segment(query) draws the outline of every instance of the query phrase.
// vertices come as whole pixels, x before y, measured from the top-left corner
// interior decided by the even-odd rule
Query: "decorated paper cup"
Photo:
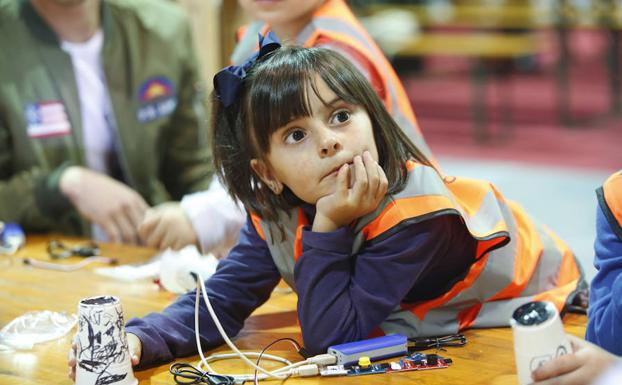
[[[76,337],[76,385],[134,385],[138,382],[134,375],[124,325],[124,319],[120,301],[117,297],[109,296],[98,296],[82,299],[78,304],[78,329]]]
[[[519,384],[524,385],[532,383],[531,373],[545,363],[555,358],[572,352],[570,343],[565,332],[558,312],[555,306],[549,302],[536,301],[524,304],[515,310],[510,321],[513,333],[516,364]]]

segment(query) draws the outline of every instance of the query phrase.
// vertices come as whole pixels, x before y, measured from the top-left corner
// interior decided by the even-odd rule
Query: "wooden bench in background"
[[[461,1],[457,0],[440,7],[434,3],[418,5],[364,2],[356,10],[359,15],[368,17],[392,10],[411,13],[423,31],[415,36],[404,36],[396,49],[392,47],[393,56],[398,58],[439,56],[452,57],[465,57],[473,60],[471,75],[473,87],[472,113],[474,121],[474,136],[479,141],[488,139],[485,99],[485,82],[488,74],[483,64],[490,59],[513,59],[542,53],[549,49],[537,36],[536,32],[545,29],[557,31],[560,56],[556,67],[557,99],[560,122],[565,125],[575,124],[570,106],[570,82],[569,69],[571,57],[568,47],[567,30],[575,28],[602,28],[611,35],[609,48],[603,60],[609,73],[610,85],[610,112],[615,115],[621,112],[620,73],[620,54],[619,33],[622,28],[622,12],[613,0],[594,1],[588,12],[578,11],[566,0],[550,1],[548,6],[536,6],[525,0],[514,0],[496,3],[477,1]],[[510,104],[506,96],[502,102],[504,110],[502,114],[508,126],[511,122]],[[382,39],[378,39],[379,43],[382,49]]]

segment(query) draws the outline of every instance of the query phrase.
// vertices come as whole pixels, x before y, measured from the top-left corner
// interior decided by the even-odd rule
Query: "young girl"
[[[535,225],[517,205],[507,201],[487,182],[454,178],[442,178],[398,127],[368,83],[351,63],[335,52],[320,48],[279,48],[278,43],[263,41],[257,58],[240,67],[230,67],[216,75],[213,129],[213,142],[216,168],[230,193],[247,207],[249,217],[237,244],[206,283],[208,295],[228,335],[237,335],[250,313],[267,300],[281,277],[298,293],[298,316],[306,349],[314,353],[324,352],[328,346],[384,333],[400,333],[409,336],[445,335],[470,327],[506,326],[514,308],[533,299],[552,300],[561,311],[582,279],[579,266],[567,246],[544,227]],[[142,368],[196,353],[194,338],[194,293],[188,293],[160,313],[129,321],[127,328],[133,352]],[[201,331],[204,347],[214,347],[223,341],[201,303]]]

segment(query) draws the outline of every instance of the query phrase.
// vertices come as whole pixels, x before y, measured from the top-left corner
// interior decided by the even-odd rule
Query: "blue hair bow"
[[[223,104],[225,108],[233,104],[237,98],[243,80],[246,76],[251,67],[255,64],[258,59],[275,50],[281,47],[280,41],[274,32],[270,31],[265,36],[259,35],[259,51],[253,54],[246,62],[239,66],[232,65],[225,68],[218,72],[214,78],[214,87],[217,97]]]

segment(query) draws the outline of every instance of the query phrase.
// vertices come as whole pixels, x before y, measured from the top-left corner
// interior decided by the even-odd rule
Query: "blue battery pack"
[[[407,337],[397,334],[393,334],[385,336],[358,341],[330,346],[327,351],[328,354],[334,355],[337,359],[337,364],[346,366],[358,363],[359,357],[369,357],[371,362],[391,357],[406,355],[408,354],[407,343]]]

